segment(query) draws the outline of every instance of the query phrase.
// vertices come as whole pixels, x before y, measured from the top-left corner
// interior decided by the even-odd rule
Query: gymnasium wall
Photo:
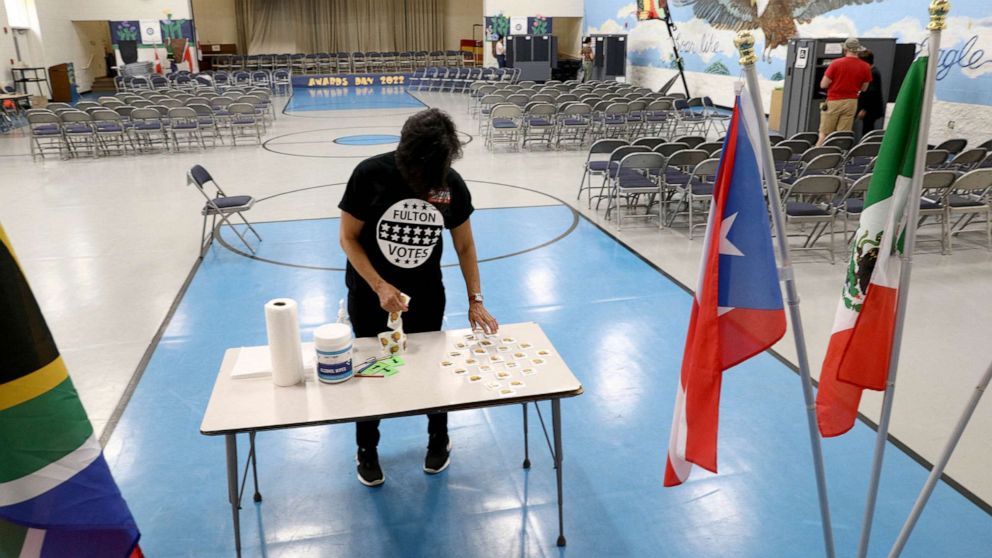
[[[237,27],[235,15],[235,0],[192,0],[193,19],[195,23],[198,41],[205,44],[237,44]]]
[[[16,55],[13,37],[13,33],[10,28],[4,3],[0,0],[0,27],[4,28],[0,32],[0,86],[4,86],[12,83],[12,78],[10,70],[13,63],[12,61],[16,61]]]
[[[78,91],[86,91],[91,88],[93,79],[104,73],[104,64],[96,55],[101,46],[91,44],[92,38],[86,33],[87,25],[76,25],[73,21],[101,21],[105,25],[108,20],[164,19],[169,12],[176,19],[189,19],[189,6],[187,0],[144,0],[140,1],[115,0],[34,0],[36,22],[22,43],[22,59],[30,65],[46,67],[65,62],[74,63]]]
[[[931,140],[937,141],[951,136],[984,141],[992,137],[992,19],[988,15],[988,0],[955,0],[943,38]],[[782,84],[788,37],[896,37],[902,42],[921,42],[927,35],[929,0],[868,0],[864,5],[849,5],[826,11],[808,23],[796,25],[790,18],[780,21],[770,18],[757,22],[766,28],[754,30],[758,48],[766,57],[757,65],[767,108],[773,88]],[[716,28],[694,14],[693,7],[686,0],[669,0],[673,20],[677,24],[676,40],[685,62],[691,92],[710,95],[719,104],[732,104],[733,85],[740,73],[739,56],[733,44],[736,31]],[[636,3],[629,0],[590,0],[585,3],[586,33],[628,33],[628,79],[652,88],[659,87],[674,73],[671,41],[662,21],[637,22],[635,14]],[[765,31],[780,46],[766,50]],[[823,0],[824,5],[830,6],[845,3],[835,0]],[[698,0],[698,7],[721,0]],[[742,26],[754,26],[754,22],[741,21]],[[782,0],[769,0],[771,6]]]

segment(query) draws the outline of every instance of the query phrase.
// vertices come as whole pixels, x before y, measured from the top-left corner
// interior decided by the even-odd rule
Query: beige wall
[[[199,42],[207,44],[237,44],[237,29],[235,15],[235,0],[192,0],[192,6],[197,35]]]
[[[461,39],[473,39],[473,25],[481,25],[483,21],[483,0],[445,0],[445,49],[459,50]]]
[[[578,58],[580,53],[581,46],[582,26],[583,18],[579,17],[554,17],[552,25],[552,32],[554,36],[558,37],[558,51],[559,55],[566,55],[573,58]]]

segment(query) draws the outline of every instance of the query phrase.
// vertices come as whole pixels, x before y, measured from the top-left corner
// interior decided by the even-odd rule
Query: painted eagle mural
[[[807,23],[816,17],[846,6],[872,3],[883,0],[674,0],[672,4],[683,7],[692,6],[695,17],[706,21],[715,28],[738,31],[742,30],[761,29],[766,39],[765,50],[766,59],[771,49],[784,45],[799,32],[796,23]]]

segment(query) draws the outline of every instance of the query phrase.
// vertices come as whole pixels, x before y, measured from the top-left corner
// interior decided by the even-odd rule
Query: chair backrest
[[[832,172],[839,168],[843,161],[843,155],[839,153],[824,153],[813,158],[803,169],[802,173],[806,175],[810,173],[827,173]]]
[[[791,149],[787,147],[777,145],[772,147],[772,151],[773,161],[778,162],[786,162],[790,160],[793,154]]]
[[[986,149],[980,148],[973,148],[964,151],[957,155],[952,161],[952,165],[960,169],[967,169],[979,163],[984,160],[988,152]]]
[[[922,190],[927,191],[937,191],[942,194],[946,191],[950,189],[957,179],[957,175],[954,171],[946,170],[936,170],[925,172],[923,177]]]
[[[65,111],[59,114],[59,118],[64,122],[88,122],[92,121],[92,117],[87,113],[83,111],[73,110]]]
[[[723,146],[723,142],[705,142],[694,147],[697,149],[705,151],[711,155],[720,151]]]
[[[554,115],[557,111],[555,105],[548,103],[534,102],[532,101],[528,106],[527,112],[532,116],[547,116]]]
[[[616,163],[631,154],[640,153],[647,153],[651,150],[644,146],[637,146],[627,145],[619,147],[612,152],[609,159],[610,163]]]
[[[625,170],[630,169],[643,170],[662,169],[665,164],[665,157],[657,153],[648,151],[642,152],[630,152],[619,160],[619,168]],[[632,146],[629,148],[620,148],[623,149],[630,149],[641,146]]]
[[[959,177],[954,184],[954,189],[963,192],[983,191],[992,189],[992,168],[984,168],[970,171]]]
[[[190,168],[187,173],[187,183],[195,186],[202,191],[208,182],[212,182],[216,185],[211,175],[205,168],[198,164]]]
[[[952,155],[962,152],[967,145],[967,140],[963,138],[947,139],[935,148],[947,151]]]
[[[812,147],[803,152],[800,159],[802,163],[807,163],[820,156],[826,154],[841,154],[842,150],[836,147],[824,146],[817,147]]]
[[[720,158],[709,158],[697,164],[692,170],[692,174],[695,179],[699,181],[713,181],[711,180],[707,180],[715,177],[719,167],[720,162]]]
[[[819,137],[816,132],[799,132],[788,138],[788,140],[795,140],[804,141],[810,145],[814,144],[818,141]]]
[[[693,168],[700,163],[710,158],[709,154],[702,150],[688,149],[683,149],[673,153],[668,159],[667,163],[669,167],[677,167],[689,170]]]
[[[653,149],[653,151],[661,154],[666,157],[669,157],[679,151],[692,149],[688,144],[680,142],[670,142],[657,145]]]
[[[644,137],[634,140],[633,145],[640,145],[645,146],[652,150],[656,147],[664,143],[666,143],[667,139],[660,137]]]
[[[233,115],[238,115],[242,116],[246,115],[255,116],[255,108],[253,104],[238,101],[240,102],[234,102],[227,106],[227,110]]]
[[[528,96],[519,93],[515,93],[510,95],[506,98],[506,102],[514,104],[521,107],[525,106],[530,100]]]
[[[798,155],[804,152],[811,147],[812,143],[803,139],[793,140],[795,139],[790,139],[781,142],[776,145],[778,147],[785,147],[790,149],[794,155]]]
[[[945,163],[949,157],[950,153],[948,151],[941,149],[934,149],[926,151],[925,165],[928,167],[941,165]]]
[[[845,197],[861,197],[868,189],[873,175],[869,173],[858,178],[850,187]]]
[[[160,120],[161,116],[157,109],[150,107],[136,107],[131,111],[130,116],[131,120]]]
[[[604,154],[613,153],[616,149],[630,145],[626,140],[618,139],[601,139],[595,141],[591,146],[588,153],[587,160],[591,159],[593,154]]]
[[[769,140],[771,145],[774,146],[781,142],[785,140],[785,137],[779,134],[775,133],[769,133]]]
[[[674,141],[677,142],[684,143],[690,146],[690,148],[695,148],[699,145],[705,142],[705,137],[696,135],[690,135],[688,136],[683,136],[675,139]]]
[[[182,119],[196,121],[197,117],[196,111],[188,107],[173,107],[169,109],[168,116],[171,120]]]
[[[786,198],[788,198],[794,195],[800,196],[815,197],[826,199],[833,199],[840,193],[844,186],[845,182],[841,177],[834,175],[813,175],[802,177],[796,180],[789,189]]]
[[[100,109],[96,109],[89,114],[94,121],[111,121],[118,122],[122,120],[121,115],[114,111],[108,108],[104,108]]]
[[[55,114],[51,112],[37,112],[28,112],[27,118],[30,126],[45,124],[57,124],[61,123],[61,119]]]
[[[857,145],[856,145],[848,152],[847,157],[848,161],[860,158],[868,158],[877,157],[881,143],[862,143]]]
[[[822,145],[828,147],[836,147],[844,151],[846,151],[854,145],[854,138],[847,136],[839,136],[828,139],[826,139]]]
[[[501,104],[493,107],[491,114],[492,119],[518,119],[522,117],[523,112],[521,107],[513,104]]]
[[[209,105],[202,103],[195,102],[191,102],[186,106],[195,112],[198,117],[214,117],[213,110]]]
[[[623,102],[609,102],[604,111],[604,114],[611,115],[617,115],[626,114],[630,111],[628,103]]]
[[[881,130],[873,130],[866,133],[862,136],[862,141],[872,138],[877,137],[883,137],[885,133],[885,129]]]

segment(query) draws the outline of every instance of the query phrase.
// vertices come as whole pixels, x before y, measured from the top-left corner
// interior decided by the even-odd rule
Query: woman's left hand
[[[498,330],[499,324],[486,309],[481,302],[472,302],[469,307],[468,316],[470,325],[472,329],[481,329],[487,334],[495,334]]]

